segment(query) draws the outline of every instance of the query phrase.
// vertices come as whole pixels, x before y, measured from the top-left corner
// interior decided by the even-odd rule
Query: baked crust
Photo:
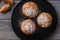
[[[10,7],[10,5],[8,4],[3,5],[0,9],[0,13],[4,13],[8,11]]]
[[[32,18],[36,16],[37,16],[39,10],[37,4],[33,2],[26,2],[22,7],[22,13],[26,16],[30,18]]]
[[[33,21],[29,19],[25,20],[21,23],[21,31],[25,34],[29,35],[35,32],[36,28],[36,26],[34,22],[35,21]]]
[[[37,17],[37,22],[41,27],[45,28],[49,27],[52,23],[52,17],[49,13],[43,12]]]

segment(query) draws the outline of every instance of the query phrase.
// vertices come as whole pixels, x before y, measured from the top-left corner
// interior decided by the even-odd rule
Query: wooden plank
[[[60,1],[49,1],[51,4],[55,9],[57,13],[58,19],[60,19]]]
[[[20,1],[15,2],[15,5],[12,6],[11,10],[6,13],[2,14],[4,13],[0,13],[0,19],[11,19],[11,17],[13,10],[15,7]],[[2,1],[0,4],[0,7],[4,5],[4,3]]]
[[[50,1],[60,1],[60,0],[47,0]],[[19,0],[13,0],[16,1],[21,1]]]
[[[19,40],[19,39],[15,34],[13,31],[12,27],[11,26],[11,21],[9,20],[0,20],[0,40]]]
[[[50,1],[60,1],[60,0],[47,0]]]
[[[0,19],[11,19],[12,12],[14,8],[19,2],[20,1],[16,1],[15,5],[12,7],[11,11],[10,11],[5,14],[0,13]],[[54,7],[56,10],[58,17],[58,19],[60,19],[59,15],[60,17],[60,1],[49,1]],[[0,7],[2,4],[4,3],[0,3]]]
[[[12,10],[15,8],[13,7],[13,9],[11,9],[11,11],[8,12],[7,14],[0,14],[0,40],[21,40],[17,37],[13,31],[12,27],[11,27],[11,20],[9,20],[9,19],[11,19]],[[53,1],[52,0],[49,0],[49,1],[55,7],[56,10],[58,15],[58,18],[59,20],[58,20],[58,25],[55,34],[50,38],[50,40],[60,40],[60,1],[55,1],[55,0]],[[18,2],[19,3],[18,0],[17,2],[16,5],[13,5],[16,6]],[[3,3],[1,4],[0,2],[0,5],[2,5]],[[8,19],[8,20],[5,20],[5,19]],[[4,20],[3,19],[4,19]]]
[[[19,40],[19,39],[15,34],[12,28],[11,24],[11,20],[0,20],[0,39],[2,40],[6,39],[4,40]],[[53,36],[48,39],[54,39],[52,40],[56,39],[60,39],[60,20],[58,20],[58,23],[57,28],[54,34],[55,35],[51,35]]]

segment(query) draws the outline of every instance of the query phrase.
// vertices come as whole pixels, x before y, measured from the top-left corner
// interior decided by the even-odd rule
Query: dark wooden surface
[[[15,0],[15,5],[13,6],[12,7],[11,11],[10,11],[5,14],[1,14],[0,12],[0,40],[20,40],[15,34],[11,26],[11,22],[10,18],[11,20],[11,15],[14,8],[20,1],[21,0]],[[55,35],[51,35],[53,36],[48,39],[51,40],[60,40],[60,1],[58,0],[48,0],[54,7],[56,9],[58,17],[58,23],[57,28],[54,34]],[[1,2],[0,2],[0,7],[5,3]]]

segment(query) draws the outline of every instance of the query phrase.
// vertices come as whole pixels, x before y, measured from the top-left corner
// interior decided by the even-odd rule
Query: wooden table
[[[11,19],[10,21],[11,17],[12,11],[14,8],[20,1],[15,1],[15,5],[13,6],[12,7],[11,11],[10,11],[5,14],[1,14],[0,12],[0,40],[20,40],[15,34],[12,28],[11,23]],[[51,35],[53,36],[48,39],[53,40],[60,40],[60,1],[58,0],[48,0],[55,8],[57,12],[58,18],[58,23],[57,28],[54,34],[55,35]],[[0,2],[0,8],[2,5],[3,4],[5,3],[1,2]]]

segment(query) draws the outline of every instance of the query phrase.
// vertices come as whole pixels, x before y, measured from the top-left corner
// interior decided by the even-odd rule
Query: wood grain
[[[16,39],[14,40],[19,40],[19,39],[15,34],[12,28],[11,24],[11,20],[0,20],[0,39],[4,39],[8,40],[12,39],[10,40],[14,39],[12,40]],[[53,34],[51,38],[50,36],[50,39],[60,39],[60,30],[59,32],[60,28],[60,27],[59,23],[60,25],[60,20],[58,20],[58,23],[57,28],[54,34],[54,36]]]
[[[13,31],[12,27],[11,26],[11,21],[9,20],[0,20],[0,39],[3,40],[11,40],[9,39],[13,40],[11,39],[15,40],[19,40],[19,39],[15,34]]]
[[[6,13],[0,13],[0,19],[11,19],[12,12],[15,7],[20,1],[14,3],[16,4],[12,6],[10,10],[11,11],[9,11]],[[4,3],[2,1],[0,4],[0,7],[4,5]]]
[[[15,3],[14,7],[13,5],[11,11],[10,11],[5,14],[1,14],[0,12],[0,40],[20,40],[16,35],[13,30],[11,24],[11,19],[10,21],[12,13],[12,12],[15,7],[20,1],[18,1],[16,0]],[[57,28],[54,34],[55,35],[51,35],[53,36],[48,39],[51,40],[60,40],[60,1],[58,0],[59,1],[55,0],[48,0],[54,7],[56,10],[58,17],[58,23]],[[1,2],[0,5],[0,7],[5,3]]]
[[[60,0],[46,0],[49,1],[60,1]],[[16,1],[21,1],[19,0],[13,0]]]
[[[0,19],[6,19],[4,20],[9,19],[11,19],[12,12],[15,7],[20,1],[16,1],[15,5],[13,6],[12,7],[11,11],[7,12],[6,14],[0,13]],[[60,1],[49,1],[53,6],[57,12],[58,18],[59,19],[60,19],[59,15],[60,17]],[[1,5],[0,6],[4,5],[3,4],[3,3],[4,2],[0,3]]]

